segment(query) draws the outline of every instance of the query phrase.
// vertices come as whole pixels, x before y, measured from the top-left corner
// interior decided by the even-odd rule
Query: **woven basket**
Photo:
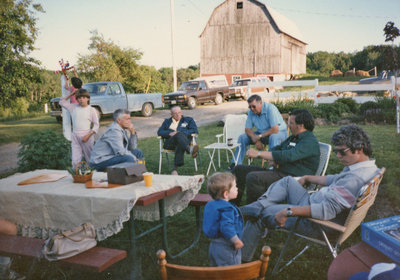
[[[76,174],[72,174],[73,180],[74,178],[74,183],[84,183],[91,180],[92,178],[93,173],[89,173],[91,174],[82,175]],[[75,168],[75,173],[78,173],[79,167],[82,167],[80,166],[85,165],[86,168],[89,168],[88,164],[84,161],[82,161],[78,163]]]
[[[84,183],[91,180],[92,178],[93,173],[89,173],[91,174],[83,175],[72,175],[73,179],[74,179],[74,183]]]

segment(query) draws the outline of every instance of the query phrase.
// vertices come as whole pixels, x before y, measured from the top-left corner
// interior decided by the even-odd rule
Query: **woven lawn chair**
[[[282,259],[285,254],[292,237],[294,235],[312,242],[322,245],[326,245],[334,259],[337,256],[339,247],[353,232],[354,230],[358,228],[366,216],[369,209],[373,204],[377,195],[379,186],[386,168],[381,168],[379,172],[366,184],[361,188],[354,204],[350,210],[344,225],[337,224],[331,221],[320,220],[311,218],[306,218],[319,225],[322,239],[317,239],[296,233],[296,228],[298,223],[301,218],[298,218],[296,224],[292,230],[290,231],[283,248],[272,272],[273,275],[281,271],[285,267],[289,265],[299,256],[307,250],[310,246],[309,244],[294,257],[289,261],[279,270],[279,265]],[[335,237],[329,237],[323,227],[327,227],[338,232]]]
[[[159,250],[157,253],[160,275],[162,280],[172,279],[179,280],[185,279],[198,280],[207,280],[211,279],[226,280],[233,280],[256,279],[260,280],[265,279],[265,275],[267,270],[271,250],[269,246],[264,246],[262,249],[262,254],[259,260],[243,264],[219,267],[205,267],[189,266],[169,264],[165,259],[166,255],[165,250]]]

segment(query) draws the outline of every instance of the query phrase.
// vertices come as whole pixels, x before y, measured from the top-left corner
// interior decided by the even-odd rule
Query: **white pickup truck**
[[[117,109],[124,108],[132,112],[141,111],[142,116],[148,117],[152,115],[153,109],[163,107],[161,93],[125,93],[123,86],[120,82],[97,82],[93,83],[88,83],[83,86],[83,88],[87,89],[90,94],[90,105],[96,109],[99,117],[102,115],[112,114]],[[60,97],[51,99],[50,104],[51,110],[50,115],[56,117],[59,122],[62,118],[62,111],[60,105],[59,106]]]

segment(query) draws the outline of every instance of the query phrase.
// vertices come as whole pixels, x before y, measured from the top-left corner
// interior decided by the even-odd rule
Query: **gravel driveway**
[[[248,110],[246,101],[230,101],[217,106],[211,104],[200,106],[193,110],[184,109],[183,114],[194,118],[198,126],[203,126],[221,120],[225,114],[237,114],[244,113]],[[154,112],[153,116],[148,118],[136,116],[133,119],[133,123],[138,132],[139,139],[155,136],[159,127],[164,119],[170,117],[169,110],[163,110]],[[19,143],[10,143],[5,145],[0,146],[0,170],[0,174],[11,171],[17,167],[17,162],[18,160],[17,155],[19,147]],[[101,126],[98,135],[101,135],[112,121],[101,121]]]

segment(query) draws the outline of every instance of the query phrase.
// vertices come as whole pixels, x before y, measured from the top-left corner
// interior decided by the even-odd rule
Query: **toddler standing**
[[[89,105],[90,95],[86,89],[82,88],[71,93],[60,101],[60,105],[67,109],[70,112],[72,120],[73,130],[71,137],[72,157],[72,163],[73,169],[81,160],[84,155],[86,162],[89,162],[91,153],[94,143],[94,139],[93,135],[98,132],[99,126],[99,120],[95,109]],[[77,104],[72,104],[67,100],[76,94]]]
[[[236,198],[238,191],[235,176],[230,173],[226,172],[224,173],[214,173],[208,180],[208,191],[214,200],[207,203],[204,210],[203,219],[203,232],[211,240],[209,248],[209,256],[210,266],[223,266],[241,264],[241,249],[244,243],[240,240],[243,229],[243,218],[238,208],[229,201]]]

